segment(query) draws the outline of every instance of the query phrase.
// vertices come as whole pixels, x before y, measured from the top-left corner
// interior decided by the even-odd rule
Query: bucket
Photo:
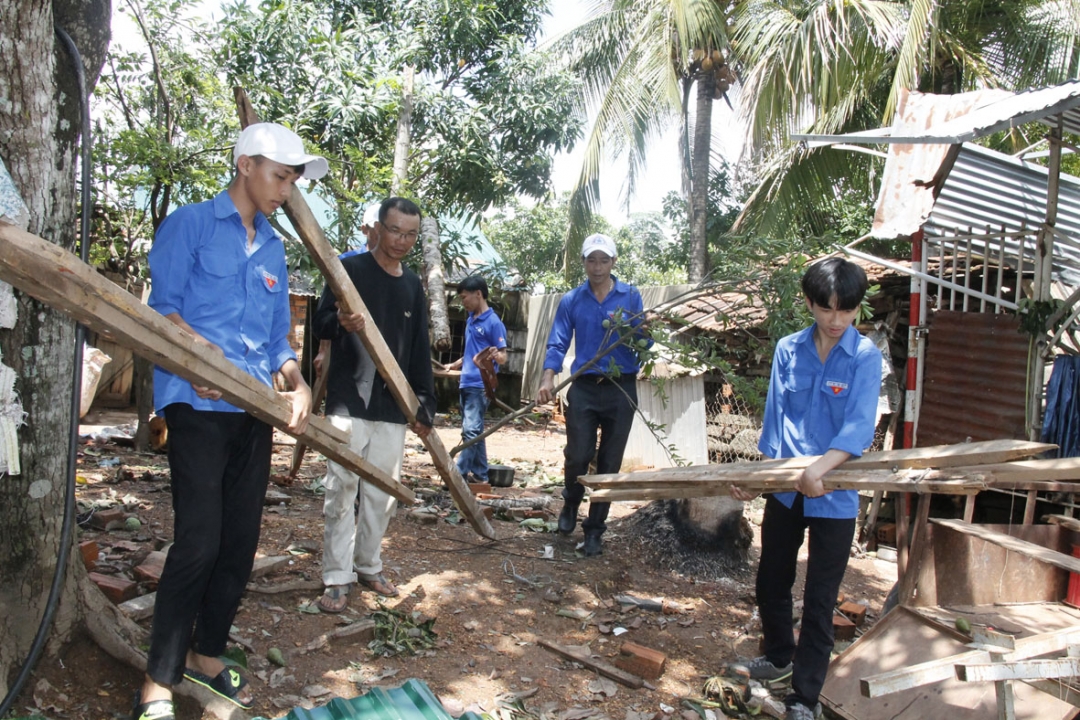
[[[515,468],[504,465],[489,465],[488,472],[488,481],[494,487],[509,487],[513,485],[514,480]]]

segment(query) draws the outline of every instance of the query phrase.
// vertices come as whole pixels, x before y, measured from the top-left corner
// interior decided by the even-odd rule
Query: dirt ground
[[[377,687],[397,687],[410,677],[426,681],[454,717],[466,710],[493,712],[517,695],[520,705],[510,714],[564,720],[589,717],[634,720],[668,717],[699,719],[681,700],[704,697],[702,683],[738,655],[756,655],[759,629],[753,599],[753,572],[757,556],[761,500],[746,507],[754,537],[750,565],[730,572],[678,573],[658,560],[631,520],[646,503],[615,504],[601,557],[587,559],[574,551],[581,532],[568,539],[498,516],[491,522],[499,539],[489,543],[458,518],[418,438],[409,434],[403,479],[435,513],[435,521],[399,507],[384,541],[385,574],[401,589],[400,597],[381,600],[385,607],[399,612],[406,626],[432,617],[434,637],[417,628],[412,635],[434,641],[415,655],[376,656],[358,636],[335,639],[310,652],[305,648],[322,635],[380,609],[380,598],[354,588],[347,612],[337,616],[312,611],[320,592],[321,498],[311,486],[325,472],[323,459],[310,451],[295,482],[283,485],[294,449],[288,437],[276,435],[272,490],[287,497],[266,507],[259,554],[290,557],[286,566],[253,582],[236,617],[234,637],[246,650],[249,677],[257,700],[253,713],[268,718],[282,717],[295,707],[318,707],[334,696],[351,698]],[[172,539],[167,460],[163,454],[136,455],[130,448],[100,439],[82,446],[78,491],[82,518],[91,506],[121,505],[141,522],[138,530],[81,528],[80,539],[96,539],[101,552],[96,571],[131,578],[134,565]],[[126,717],[141,673],[108,657],[90,641],[80,637],[55,656],[44,656],[15,707],[17,715],[101,720]],[[516,467],[515,487],[492,491],[502,495],[551,497],[548,520],[554,520],[560,508],[563,427],[551,421],[505,427],[488,440],[489,459]],[[668,657],[663,676],[634,691],[539,646],[539,640],[587,648],[593,657],[613,663],[625,641],[662,651]],[[861,553],[852,557],[842,591],[849,599],[868,605],[868,630],[896,578],[896,566]],[[612,599],[621,593],[665,602],[670,614],[621,605]],[[133,415],[111,413],[87,417],[87,432],[133,422]],[[450,416],[438,430],[448,449],[458,442],[457,418]],[[177,717],[190,720],[201,715],[197,704],[181,698]],[[279,668],[266,658],[272,647],[281,651],[287,666]]]

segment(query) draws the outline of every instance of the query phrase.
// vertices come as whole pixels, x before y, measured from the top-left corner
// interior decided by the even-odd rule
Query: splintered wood
[[[1045,460],[1026,460],[1057,446],[1041,443],[1009,439],[870,453],[849,460],[822,478],[826,490],[851,489],[878,491],[971,495],[990,488],[1080,492],[1080,460],[1073,458]],[[785,459],[685,467],[654,471],[581,476],[580,482],[590,488],[592,501],[652,500],[727,495],[733,486],[752,492],[770,493],[795,490],[801,471],[818,459],[817,455]]]

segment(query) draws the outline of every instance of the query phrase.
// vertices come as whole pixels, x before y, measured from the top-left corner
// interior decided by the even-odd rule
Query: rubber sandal
[[[248,683],[234,668],[226,666],[218,675],[212,677],[185,667],[184,678],[196,684],[206,688],[223,698],[246,710],[253,707],[253,702],[244,703],[238,698],[239,693]]]
[[[134,698],[134,705],[131,717],[134,720],[175,720],[175,707],[172,700],[164,699],[155,700],[145,703],[141,703],[141,691],[136,691]]]
[[[358,575],[358,580],[363,586],[376,593],[385,597],[395,597],[399,596],[400,592],[397,587],[390,583],[381,573],[376,575]],[[377,584],[385,588],[393,588],[393,592],[385,593],[378,589]]]
[[[334,614],[340,613],[345,610],[347,606],[347,597],[349,593],[349,585],[334,585],[327,586],[323,594],[316,603],[317,607],[323,612]],[[340,600],[344,596],[346,600],[339,608],[326,604],[326,600],[335,601]]]

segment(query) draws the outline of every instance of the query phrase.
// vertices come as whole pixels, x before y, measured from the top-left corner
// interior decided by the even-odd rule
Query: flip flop
[[[134,698],[134,705],[131,717],[134,720],[175,720],[175,707],[173,701],[169,699],[161,699],[152,701],[145,703],[141,703],[141,691],[136,691]]]
[[[253,702],[244,703],[239,698],[239,693],[248,683],[234,668],[227,666],[218,675],[211,677],[187,667],[184,671],[184,678],[196,684],[203,686],[221,697],[235,704],[245,710],[253,707]]]
[[[358,581],[367,588],[377,594],[387,597],[398,597],[401,592],[380,573],[375,575],[364,575],[358,574]],[[393,592],[385,593],[376,586],[380,585],[384,588],[392,588]]]
[[[320,610],[324,612],[334,614],[339,613],[345,610],[347,606],[347,598],[349,591],[349,585],[332,585],[326,587],[324,593],[316,603]],[[339,607],[328,605],[326,601],[339,601],[342,597],[346,598],[345,602]]]

